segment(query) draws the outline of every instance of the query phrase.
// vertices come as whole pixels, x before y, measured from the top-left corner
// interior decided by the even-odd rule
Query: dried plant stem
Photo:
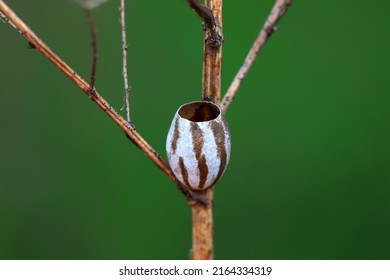
[[[260,32],[241,67],[235,77],[223,99],[221,103],[221,108],[225,114],[228,108],[235,96],[243,80],[246,76],[256,58],[258,53],[265,44],[270,36],[276,31],[276,25],[286,12],[291,4],[293,0],[276,0],[276,1],[269,15]]]
[[[93,55],[92,56],[91,72],[90,79],[90,91],[93,91],[95,86],[96,71],[97,65],[98,54],[97,47],[97,33],[95,25],[93,19],[92,14],[90,9],[84,8],[83,8],[87,20],[91,35],[91,42]]]
[[[120,9],[121,21],[120,19],[121,24],[122,44],[123,67],[123,72],[122,70],[123,75],[125,91],[124,100],[124,105],[126,112],[126,117],[129,124],[131,120],[130,115],[130,110],[129,97],[131,92],[131,88],[129,85],[128,81],[127,62],[127,53],[128,47],[126,37],[126,31],[125,10],[125,0],[121,0],[121,5]]]
[[[205,39],[204,47],[203,68],[202,91],[202,96],[204,100],[210,100],[219,105],[220,99],[221,73],[222,65],[222,44],[224,40],[222,33],[222,10],[223,0],[206,0],[205,2],[214,16],[214,23],[212,27],[206,26],[204,33]]]
[[[205,198],[208,202],[207,206],[199,204],[194,204],[192,207],[192,241],[191,258],[194,260],[210,260],[214,259],[213,232],[213,189],[209,188],[208,190],[202,191]]]
[[[195,194],[180,184],[165,161],[161,157],[137,131],[133,125],[129,123],[118,114],[106,100],[94,90],[90,90],[90,85],[83,79],[48,47],[2,0],[0,0],[0,13],[6,22],[7,22],[26,38],[29,42],[32,45],[48,59],[67,76],[82,90],[87,94],[89,98],[105,112],[125,133],[129,139],[153,161],[155,165],[159,168],[175,183],[178,188],[186,197],[190,203],[206,203],[202,198],[198,198]]]
[[[217,19],[213,14],[213,12],[208,6],[200,4],[198,0],[186,0],[190,6],[201,18],[203,22],[203,27],[205,32],[205,36],[204,36],[206,44],[211,47],[215,47],[217,48],[221,46],[224,40],[221,28]]]
[[[222,0],[205,0],[205,5],[201,5],[198,0],[186,0],[189,4],[197,13],[202,19],[204,23],[205,38],[203,66],[202,96],[204,100],[209,100],[219,104],[220,98],[221,68],[222,64],[222,50],[221,46],[224,39],[222,33]],[[247,56],[242,66],[233,81],[222,101],[221,106],[223,113],[226,113],[227,108],[231,103],[243,80],[247,74],[255,59],[259,51],[276,29],[276,25],[283,16],[292,2],[292,0],[277,0],[269,16]],[[213,190],[211,189],[203,194],[209,201],[208,206],[193,204],[193,246],[191,254],[193,259],[213,259],[213,218],[212,214],[213,198]]]
[[[222,12],[223,0],[206,0],[204,6],[193,0],[194,1],[187,1],[190,5],[198,14],[202,19],[204,23],[204,46],[203,69],[202,92],[202,99],[209,100],[219,104],[220,98],[221,71],[222,61],[222,45],[223,41],[222,28]],[[213,241],[213,189],[211,188],[202,192],[202,195],[209,201],[208,205],[195,204],[192,206],[193,232],[193,241],[191,253],[191,258],[195,260],[209,260],[214,258]]]

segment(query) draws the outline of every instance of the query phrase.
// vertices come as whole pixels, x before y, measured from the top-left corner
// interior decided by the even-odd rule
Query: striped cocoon
[[[231,144],[230,133],[228,127],[221,110],[218,106],[211,102],[202,101],[184,104],[180,107],[175,115],[168,133],[166,147],[169,163],[172,170],[175,175],[180,182],[194,190],[201,190],[213,186],[222,176],[227,166],[230,156]]]

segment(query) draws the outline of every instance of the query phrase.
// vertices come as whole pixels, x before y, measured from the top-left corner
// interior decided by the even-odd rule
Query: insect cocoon
[[[213,186],[222,176],[227,166],[230,156],[231,144],[230,133],[226,122],[219,107],[212,102],[200,101],[184,104],[179,108],[174,117],[167,136],[166,149],[170,166],[177,179],[183,184],[195,190],[201,190]]]

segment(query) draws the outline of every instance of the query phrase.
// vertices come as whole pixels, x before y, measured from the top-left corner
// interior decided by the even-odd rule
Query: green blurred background
[[[388,1],[296,1],[259,56],[227,114],[232,136],[232,156],[226,173],[215,189],[215,255],[217,259],[390,259],[390,95],[389,77],[390,47]],[[26,40],[6,24],[0,23],[0,259],[188,259],[191,243],[191,213],[182,196],[162,172],[144,155],[126,139],[120,129],[69,80],[40,54],[28,48]],[[129,76],[133,91],[131,98],[133,122],[142,135],[164,156],[166,134],[174,113],[181,104],[201,98],[202,36],[200,19],[182,1],[127,1],[127,6],[129,53]],[[44,41],[79,73],[88,79],[91,59],[90,37],[82,10],[72,0],[8,0],[7,2]],[[226,1],[224,6],[223,91],[227,89],[275,1]],[[98,27],[99,55],[96,89],[118,110],[122,105],[123,87],[121,72],[121,42],[118,10],[119,0],[111,0],[93,12]]]

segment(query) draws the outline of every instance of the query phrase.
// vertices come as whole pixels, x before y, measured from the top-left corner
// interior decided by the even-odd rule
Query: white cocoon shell
[[[213,106],[213,111],[220,110],[215,118],[205,121],[192,121],[180,115],[179,112],[182,107],[194,104],[190,103],[184,105],[179,108],[174,117],[167,136],[166,149],[170,166],[178,180],[183,184],[195,190],[201,190],[212,186],[220,179],[224,172],[230,158],[231,142],[229,130],[219,107],[213,103],[203,101],[209,106]]]

